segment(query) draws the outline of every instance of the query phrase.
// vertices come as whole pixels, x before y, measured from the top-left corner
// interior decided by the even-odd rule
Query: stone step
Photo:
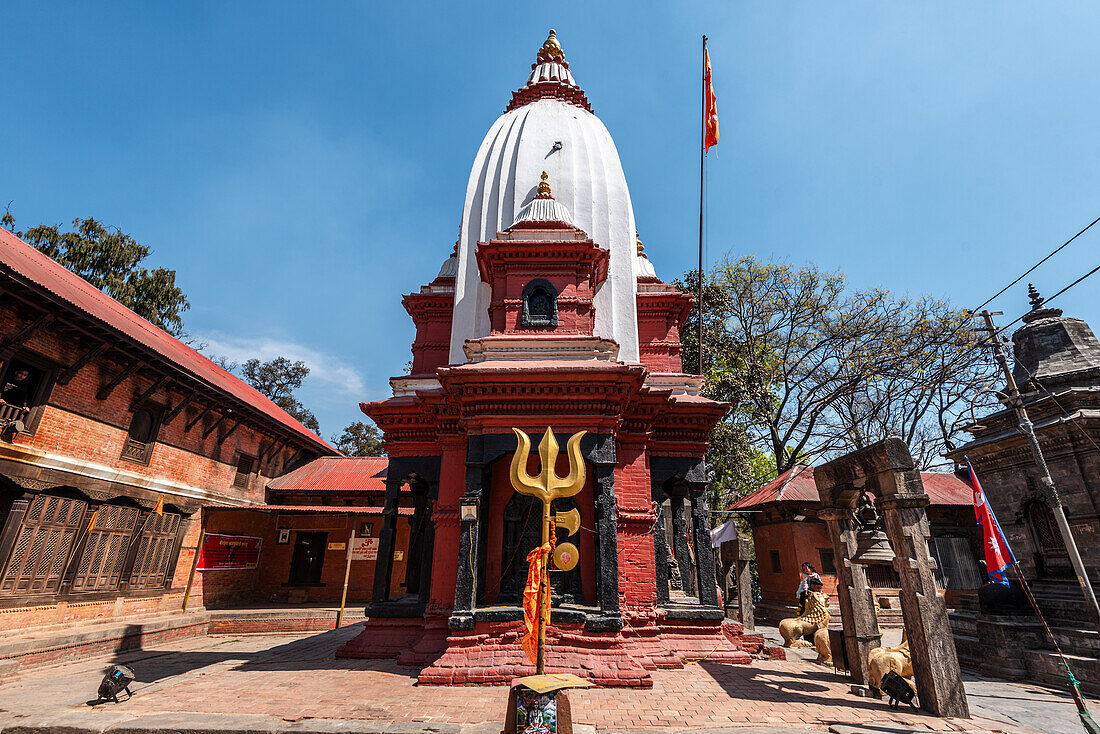
[[[958,659],[961,666],[971,670],[978,670],[984,655],[984,649],[979,640],[976,636],[954,634],[954,640]]]
[[[1052,627],[1051,631],[1060,648],[1064,651],[1079,654],[1100,656],[1100,633],[1094,630],[1077,627]]]
[[[1035,680],[1068,690],[1069,685],[1065,670],[1061,665],[1062,659],[1056,652],[1044,650],[1029,650],[1024,652],[1024,660],[1030,676]],[[1090,695],[1100,694],[1100,657],[1084,656],[1066,653],[1065,657],[1074,675],[1078,679],[1081,690]]]
[[[961,612],[957,611],[949,614],[949,623],[953,634],[957,636],[961,635],[976,636],[976,614],[972,612]]]

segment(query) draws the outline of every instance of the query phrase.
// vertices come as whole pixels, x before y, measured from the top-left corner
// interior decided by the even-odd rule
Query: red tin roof
[[[0,228],[0,269],[49,292],[63,305],[81,312],[156,353],[196,378],[246,404],[327,452],[336,453],[336,450],[259,392],[161,329],[152,324],[58,263],[29,245],[4,228]]]
[[[280,491],[311,492],[319,491],[336,492],[384,491],[388,464],[387,457],[353,457],[330,456],[319,458],[295,470],[269,482],[268,489]]]
[[[779,502],[795,502],[816,503],[820,501],[813,474],[813,467],[797,465],[731,505],[728,510],[748,509]],[[922,472],[921,477],[923,485],[932,505],[968,505],[973,503],[971,486],[952,473],[940,472]]]
[[[728,509],[746,509],[769,503],[786,501],[803,502],[819,502],[819,497],[813,477],[813,467],[796,465],[779,476],[731,505]]]

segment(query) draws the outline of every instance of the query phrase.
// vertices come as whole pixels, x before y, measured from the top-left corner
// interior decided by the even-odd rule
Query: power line
[[[1043,305],[1049,304],[1053,300],[1100,270],[1100,264],[1088,272],[1060,290],[1051,297],[1043,299]],[[1007,329],[1019,322],[1026,315],[1026,311],[1025,314],[1018,317],[1002,329]]]
[[[1100,221],[1100,217],[1097,218],[1043,258],[1022,274],[974,309],[971,310],[976,313],[1020,281],[1056,254],[1070,244]]]

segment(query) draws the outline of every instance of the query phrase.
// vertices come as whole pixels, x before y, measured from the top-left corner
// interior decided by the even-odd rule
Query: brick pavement
[[[371,719],[466,724],[503,721],[507,689],[501,686],[417,686],[414,671],[387,661],[334,659],[335,648],[358,631],[356,626],[308,637],[212,637],[166,644],[161,650],[118,656],[138,673],[134,698],[116,709],[137,716],[181,712],[265,714],[289,719],[310,718]],[[893,722],[936,731],[968,729],[1024,731],[986,720],[972,720],[964,726],[909,710],[892,711],[882,702],[850,696],[847,683],[829,670],[804,660],[755,662],[751,665],[693,664],[682,670],[655,672],[652,690],[612,688],[573,691],[574,720],[601,729],[690,729],[758,725],[781,725],[825,731],[831,723]],[[0,708],[15,712],[32,705],[41,713],[81,706],[94,690],[107,659],[32,671],[17,681],[0,686]]]

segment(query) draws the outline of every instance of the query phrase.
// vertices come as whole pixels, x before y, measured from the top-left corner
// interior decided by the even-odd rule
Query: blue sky
[[[314,370],[300,396],[318,416],[325,438],[361,416],[356,404],[388,395],[388,377],[403,372],[414,332],[400,296],[431,280],[454,244],[470,165],[482,137],[526,75],[548,28],[555,27],[573,72],[617,142],[649,258],[667,280],[693,266],[696,255],[700,34],[709,34],[723,139],[709,165],[708,254],[752,253],[844,271],[853,285],[946,297],[961,306],[975,306],[1100,213],[1099,13],[1091,3],[748,3],[560,2],[553,3],[9,3],[4,4],[0,66],[5,111],[0,116],[0,194],[24,227],[90,216],[121,227],[154,250],[153,263],[173,268],[194,306],[185,316],[186,329],[222,355],[304,358]],[[1100,262],[1100,224],[1029,278],[1049,295]],[[1100,328],[1095,277],[1055,303]],[[1025,283],[992,304],[1014,319],[1027,306]]]

